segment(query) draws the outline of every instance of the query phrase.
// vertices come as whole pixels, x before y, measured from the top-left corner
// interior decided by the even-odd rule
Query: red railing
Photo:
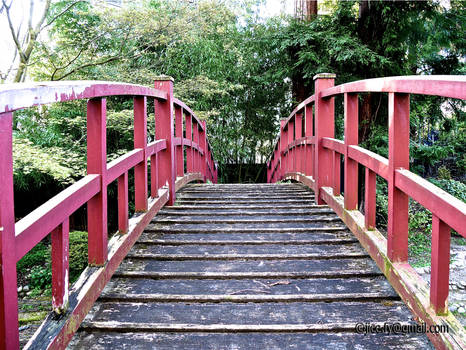
[[[76,318],[62,327],[63,331],[55,332],[53,339],[47,339],[51,344],[62,348],[71,338],[73,333],[110,277],[149,221],[165,203],[172,205],[175,200],[175,191],[187,182],[196,180],[217,182],[217,171],[207,139],[205,121],[200,121],[189,107],[173,96],[173,80],[167,76],[155,81],[155,88],[129,84],[92,81],[74,81],[64,82],[4,85],[0,86],[0,220],[0,268],[0,349],[15,349],[19,347],[17,286],[16,263],[46,236],[51,233],[52,249],[52,309],[58,314],[69,313],[68,318]],[[87,175],[20,220],[15,223],[13,188],[12,131],[13,111],[50,103],[69,101],[77,99],[89,99],[87,105]],[[71,303],[72,310],[67,310],[69,302],[68,260],[69,218],[77,209],[87,203],[88,218],[88,259],[90,265],[103,267],[94,272],[95,279],[84,288],[85,293]],[[107,164],[106,138],[106,100],[107,96],[132,96],[134,100],[134,150]],[[118,183],[118,230],[121,235],[109,244],[107,228],[107,186],[116,179]],[[154,100],[156,124],[155,141],[147,144],[147,98]],[[135,217],[130,219],[128,215],[128,171],[134,167],[135,189]],[[187,175],[184,170],[184,154],[186,150]],[[151,180],[150,198],[148,194],[148,175]],[[148,174],[148,159],[150,159],[150,174]]]
[[[285,179],[293,179],[305,183],[315,191],[318,204],[328,204],[336,211],[362,243],[398,292],[420,319],[429,324],[453,322],[453,329],[458,326],[459,337],[452,333],[448,335],[429,335],[434,343],[440,347],[450,344],[465,346],[464,330],[448,311],[450,244],[450,230],[453,229],[466,238],[466,204],[417,175],[409,171],[410,94],[423,94],[466,100],[466,76],[414,76],[371,79],[334,86],[334,74],[320,74],[315,77],[315,94],[299,104],[286,120],[282,120],[279,137],[270,160],[267,165],[267,178],[269,183]],[[358,146],[358,94],[369,92],[388,93],[388,120],[389,152],[388,159]],[[430,293],[427,286],[408,263],[408,212],[409,196],[432,213],[432,244]],[[388,181],[388,215],[387,240],[376,229],[376,174]],[[334,110],[334,96],[344,94],[344,141],[335,139]],[[365,166],[364,216],[358,209],[358,164]],[[344,164],[344,196],[341,195],[341,156]]]

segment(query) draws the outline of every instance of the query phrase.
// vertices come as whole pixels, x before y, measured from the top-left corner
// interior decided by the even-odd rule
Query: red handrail
[[[449,281],[450,230],[453,229],[466,238],[466,204],[427,181],[409,171],[409,94],[420,94],[441,96],[449,98],[466,99],[466,76],[413,76],[370,79],[334,86],[335,75],[323,73],[315,76],[315,95],[308,98],[296,107],[287,119],[282,121],[279,136],[267,167],[267,182],[274,182],[285,179],[294,179],[305,183],[315,191],[318,204],[328,204],[336,211],[360,240],[400,294],[418,317],[428,323],[442,322],[442,316],[448,314],[447,304]],[[358,146],[358,93],[376,92],[389,93],[389,115],[388,122],[389,144],[389,159]],[[408,263],[408,202],[410,196],[432,213],[432,260],[430,293],[424,298],[423,282]],[[375,228],[376,174],[388,181],[388,234],[386,240]],[[334,139],[334,96],[344,94],[344,141]],[[365,216],[358,211],[358,164],[365,166]],[[448,336],[429,335],[434,343],[442,347],[449,342]],[[340,173],[341,156],[344,160],[344,197],[340,193]],[[304,113],[305,131],[302,135],[302,117]],[[464,345],[464,339],[459,343]]]
[[[52,302],[55,313],[63,313],[67,309],[69,292],[68,269],[69,218],[78,208],[87,203],[88,209],[88,257],[90,266],[105,266],[108,262],[109,247],[107,240],[107,187],[112,181],[118,180],[118,233],[128,236],[127,242],[134,242],[143,229],[141,223],[146,223],[166,201],[171,205],[175,199],[177,177],[183,177],[183,182],[198,180],[217,182],[217,167],[212,156],[207,138],[205,121],[200,121],[191,109],[181,101],[173,97],[173,80],[167,76],[155,81],[155,88],[130,84],[93,81],[78,81],[0,85],[0,187],[2,191],[0,198],[0,349],[15,349],[19,347],[16,263],[47,235],[51,233],[52,245]],[[87,175],[15,223],[13,189],[12,127],[13,111],[50,103],[69,101],[87,98]],[[107,96],[132,96],[134,100],[134,150],[107,164],[106,138],[106,100]],[[135,209],[138,214],[137,224],[132,225],[128,216],[128,171],[134,167],[135,187]],[[147,144],[147,98],[154,99],[156,123],[157,127],[155,131],[156,141]],[[112,256],[112,267],[113,271],[124,256]],[[187,153],[187,174],[185,174],[184,149]],[[148,196],[148,176],[151,177],[151,192]],[[150,174],[147,165],[147,159],[151,161]],[[73,335],[67,334],[65,341]],[[107,281],[111,273],[104,277]]]

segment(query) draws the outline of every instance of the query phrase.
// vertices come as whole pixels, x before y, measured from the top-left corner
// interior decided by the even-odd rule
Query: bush
[[[34,266],[31,270],[30,275],[29,273],[30,280],[30,284],[33,289],[43,289],[50,288],[51,286],[52,279],[52,275],[50,263],[48,263],[44,266]]]
[[[17,268],[18,272],[23,272],[27,269],[39,265],[44,265],[48,259],[49,251],[48,247],[44,243],[39,243],[28,252],[17,264]]]
[[[70,283],[72,283],[78,279],[82,271],[87,267],[88,263],[88,236],[87,232],[81,231],[74,231],[70,233],[69,261],[70,275]]]

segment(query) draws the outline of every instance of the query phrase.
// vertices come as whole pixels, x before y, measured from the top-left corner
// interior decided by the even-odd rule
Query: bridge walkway
[[[329,349],[424,349],[434,348],[424,334],[357,334],[357,323],[380,325],[386,323],[415,324],[410,311],[390,285],[375,263],[340,219],[327,205],[315,205],[314,193],[300,183],[272,184],[191,184],[179,191],[174,206],[164,208],[153,219],[111,279],[70,343],[68,348],[103,349]]]

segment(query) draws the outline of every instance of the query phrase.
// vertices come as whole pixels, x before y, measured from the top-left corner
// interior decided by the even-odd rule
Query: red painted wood
[[[333,181],[332,179],[333,187],[333,193],[336,197],[340,195],[340,171],[341,157],[340,153],[334,151],[333,153],[332,151],[333,157]]]
[[[309,137],[314,135],[313,126],[313,106],[309,104],[305,106],[305,137]],[[305,149],[305,168],[304,173],[309,176],[313,176],[313,172],[314,154],[312,145],[306,144]]]
[[[161,151],[166,149],[167,147],[167,143],[165,139],[161,139],[163,140],[156,140],[148,144],[146,150],[146,154],[148,157]]]
[[[200,121],[195,114],[192,109],[188,107],[185,103],[176,98],[173,98],[174,104],[179,107],[183,109],[186,114],[190,114],[195,122],[199,124],[201,128],[203,127],[200,125]]]
[[[193,159],[193,149],[191,148],[192,136],[192,118],[191,114],[186,114],[185,119],[185,123],[186,127],[185,132],[185,138],[190,141],[189,142],[189,146],[186,150],[186,161],[187,173],[192,173],[194,168]]]
[[[364,80],[349,83],[340,85],[322,92],[322,97],[328,97],[343,93],[370,92],[404,93],[413,94],[419,94],[439,96],[462,99],[466,99],[466,91],[464,87],[466,80],[466,76],[452,75],[424,76],[417,75],[415,76],[389,77]]]
[[[167,92],[167,100],[165,101],[156,100],[155,106],[156,124],[156,139],[165,139],[167,143],[167,148],[158,154],[158,181],[159,185],[168,187],[169,191],[169,205],[173,205],[176,197],[175,190],[175,181],[176,177],[175,170],[174,134],[173,107],[173,81],[169,79],[170,80],[159,80],[155,81],[155,88]]]
[[[331,138],[325,137],[323,138],[322,139],[322,143],[323,147],[341,154],[344,154],[346,149],[345,144],[343,141]]]
[[[51,235],[52,249],[51,253],[52,265],[52,308],[57,314],[61,314],[65,312],[68,306],[69,288],[69,221],[68,217],[65,221],[52,231]]]
[[[96,195],[100,191],[101,187],[100,175],[87,175],[55,196],[20,220],[15,225],[16,236],[15,243],[15,249],[16,261],[19,260],[55,228],[75,211]]]
[[[324,204],[324,203],[320,196],[320,188],[324,186],[331,186],[332,176],[332,156],[331,152],[325,149],[322,144],[322,137],[329,137],[334,138],[334,98],[324,99],[319,95],[321,91],[334,85],[334,78],[328,78],[326,75],[322,76],[317,75],[315,78],[315,92],[316,97],[315,104],[315,112],[316,116],[315,127],[316,142],[315,161],[316,191],[316,198],[317,204]]]
[[[288,139],[288,129],[285,129],[286,121],[287,120],[280,120],[280,134],[279,143],[280,143],[279,147],[280,151],[279,150],[280,158],[280,174],[278,180],[281,180],[284,176],[284,175],[287,171],[287,159],[286,155],[282,155],[285,150],[287,145]]]
[[[295,159],[295,154],[294,150],[292,150],[288,149],[287,156],[288,159],[287,164],[287,172],[289,172],[294,171],[296,162]],[[295,139],[295,122],[293,117],[288,123],[288,134],[287,132],[288,139],[287,144],[290,145]]]
[[[88,100],[87,109],[87,174],[99,174],[101,179],[101,191],[88,201],[87,209],[88,223],[88,260],[90,265],[97,266],[103,265],[107,260],[107,243],[108,239],[107,224],[107,196],[106,175],[107,171],[106,162],[106,99],[102,98]]]
[[[437,187],[430,182],[415,174],[406,169],[397,169],[395,176],[395,186],[404,192],[438,217],[450,227],[455,230],[464,237],[466,237],[466,203]]]
[[[4,84],[0,85],[0,113],[22,109],[40,105],[74,100],[79,99],[85,99],[112,96],[148,96],[163,100],[167,98],[167,92],[139,85],[113,82],[89,81],[58,81],[56,82],[40,82],[16,84]]]
[[[207,167],[207,154],[208,156],[206,133],[206,121],[204,120],[205,121],[201,121],[201,129],[199,135],[199,146],[201,150],[203,150],[204,154],[200,158],[200,171],[204,176],[204,182],[206,181]]]
[[[433,309],[438,315],[448,314],[449,271],[450,253],[450,227],[437,217],[438,216],[432,215],[432,235],[431,258],[431,276],[430,299],[431,305]]]
[[[147,100],[145,96],[134,98],[134,149],[142,149],[144,152],[144,160],[134,167],[135,189],[135,212],[142,212],[147,211],[148,205],[147,199],[148,195],[147,157],[148,157],[145,153],[147,145]]]
[[[128,232],[129,225],[128,202],[128,173],[126,172],[118,177],[118,231],[120,234],[124,234]]]
[[[383,178],[387,180],[389,172],[388,163],[388,159],[385,158],[375,153],[358,146],[348,146],[348,156],[350,160],[354,160],[358,163],[370,169]]]
[[[4,113],[0,115],[0,187],[2,192],[0,196],[0,302],[0,349],[19,349],[18,317],[17,284],[15,249],[15,223],[14,206],[13,183],[12,133],[12,121],[13,117],[12,113]]]
[[[396,262],[405,262],[408,258],[408,210],[409,200],[407,194],[395,187],[395,170],[399,168],[409,169],[409,132],[410,128],[409,119],[409,95],[390,93],[389,96],[389,166],[388,189],[388,227],[387,254],[391,261]]]
[[[345,144],[346,146],[344,164],[344,207],[348,210],[354,210],[358,208],[358,165],[356,161],[352,160],[349,156],[349,145],[358,145],[358,95],[345,93],[344,96],[344,122]]]
[[[365,204],[364,211],[365,223],[365,227],[369,230],[374,229],[376,224],[376,175],[373,171],[366,167],[365,172]]]
[[[181,107],[179,108],[175,108],[175,136],[181,140],[180,145],[176,147],[175,153],[176,163],[176,176],[181,178],[184,174],[184,166],[183,143],[183,115],[184,111]]]
[[[134,167],[139,163],[143,162],[144,158],[144,149],[136,149],[129,152],[119,157],[111,162],[107,164],[107,176],[106,180],[108,185],[119,177],[126,172]]]
[[[158,185],[158,173],[157,169],[158,165],[157,158],[157,153],[155,153],[150,156],[150,164],[151,174],[150,172],[151,180],[151,198],[154,198],[158,197],[158,190],[159,186]]]
[[[296,149],[296,163],[295,167],[297,172],[299,172],[303,173],[303,161],[304,157],[303,156],[304,146],[301,146],[301,141],[297,141],[299,140],[304,136],[303,133],[303,119],[302,112],[298,112],[296,115],[295,133],[295,137],[296,141],[300,144]]]
[[[193,119],[193,142],[195,143],[193,157],[193,166],[194,172],[200,172],[200,160],[199,133],[199,124],[195,121]]]

